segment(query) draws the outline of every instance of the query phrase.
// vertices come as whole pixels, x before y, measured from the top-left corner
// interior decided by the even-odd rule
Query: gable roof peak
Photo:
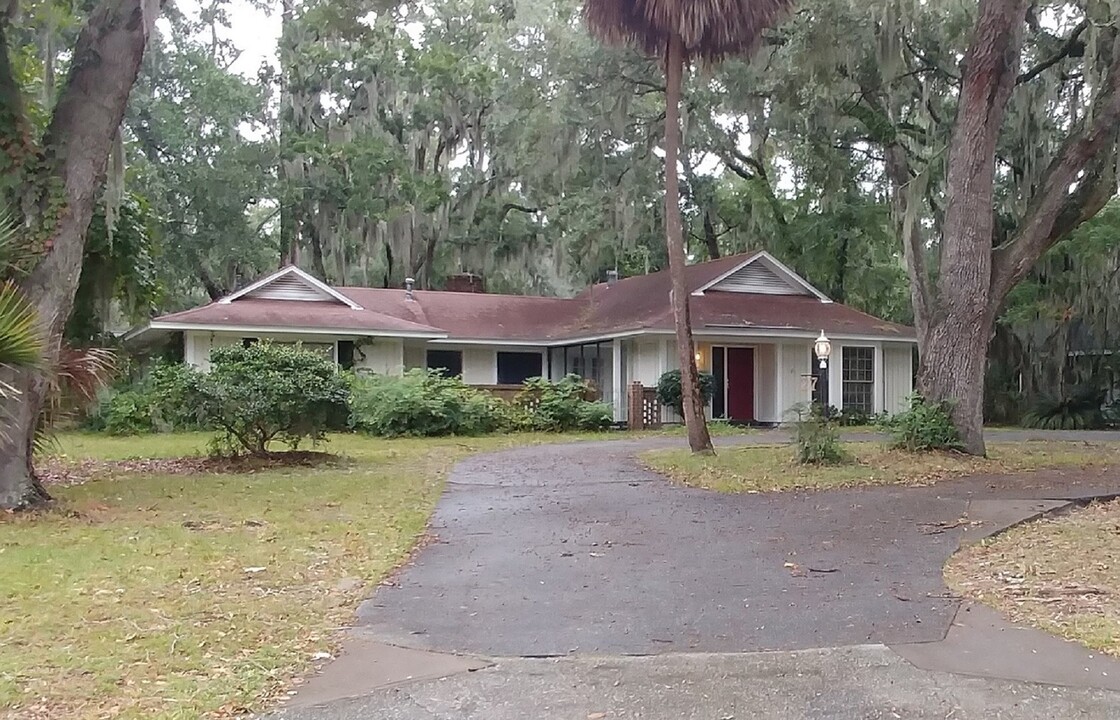
[[[740,256],[745,258],[725,272],[708,281],[692,291],[692,295],[701,295],[710,290],[726,290],[736,292],[752,292],[764,294],[801,294],[814,296],[823,303],[832,303],[831,299],[767,251],[759,250]],[[757,266],[765,277],[745,277],[745,273]],[[789,291],[783,292],[781,286],[789,287]],[[750,273],[756,276],[760,273]]]
[[[364,309],[349,297],[294,265],[288,265],[219,300],[219,304],[230,304],[237,300],[256,296],[266,298],[299,301],[333,300],[348,306],[355,311]],[[282,286],[286,291],[268,293],[270,286]],[[305,291],[304,295],[300,296],[299,290],[301,286]]]

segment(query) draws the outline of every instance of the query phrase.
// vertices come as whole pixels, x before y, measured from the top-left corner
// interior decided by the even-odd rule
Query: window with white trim
[[[842,350],[842,409],[854,409],[869,414],[873,412],[874,377],[874,347],[852,347],[844,346]]]

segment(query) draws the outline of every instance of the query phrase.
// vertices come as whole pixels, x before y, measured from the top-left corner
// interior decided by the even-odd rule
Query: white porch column
[[[184,356],[185,364],[192,366],[197,366],[196,352],[196,342],[195,333],[189,331],[183,332],[184,340]]]
[[[876,343],[873,347],[873,403],[872,408],[874,413],[881,413],[884,409],[884,373],[883,350],[882,343]]]
[[[624,388],[622,374],[622,340],[616,337],[612,342],[612,395],[613,417],[616,422],[620,422],[626,419],[627,402],[623,395]]]
[[[828,387],[829,393],[828,404],[838,410],[842,410],[842,376],[843,346],[833,341],[833,348],[828,363]]]

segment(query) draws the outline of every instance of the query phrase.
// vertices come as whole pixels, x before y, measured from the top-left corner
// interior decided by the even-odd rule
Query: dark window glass
[[[454,377],[462,375],[462,352],[455,350],[427,350],[426,365],[428,369],[438,370],[447,377]]]
[[[497,378],[498,384],[518,385],[530,378],[542,376],[542,357],[541,353],[519,352],[497,352]]]
[[[337,344],[337,359],[339,367],[344,370],[354,369],[355,345],[353,341],[347,340],[340,340]]]
[[[242,339],[242,345],[244,348],[248,348],[258,343],[259,342],[258,338],[252,337],[246,337]]]
[[[842,393],[843,409],[856,409],[869,414],[872,412],[874,379],[873,375],[874,357],[874,349],[870,347],[844,347],[842,361],[842,378],[843,382]]]

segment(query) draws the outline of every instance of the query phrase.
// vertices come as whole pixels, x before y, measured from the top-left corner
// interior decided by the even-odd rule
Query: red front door
[[[731,420],[754,421],[754,361],[753,348],[741,348],[729,347],[726,351],[727,404],[728,416]]]

